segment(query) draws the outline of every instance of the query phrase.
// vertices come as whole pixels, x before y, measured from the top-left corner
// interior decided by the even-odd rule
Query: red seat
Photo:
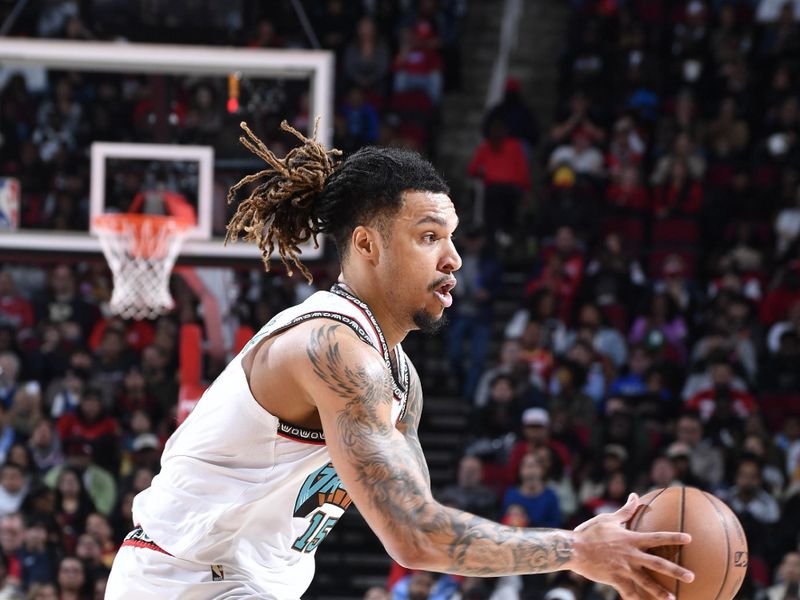
[[[408,92],[394,93],[390,100],[389,107],[391,111],[403,114],[413,113],[419,116],[428,116],[432,114],[434,107],[433,103],[426,93],[419,91],[406,91]]]
[[[773,431],[779,431],[782,427],[783,420],[789,415],[794,414],[800,414],[800,393],[768,393],[761,396],[760,405],[765,418]]]
[[[643,219],[632,217],[605,217],[602,222],[602,230],[604,235],[611,233],[616,233],[621,237],[625,246],[631,253],[638,254],[644,244],[645,236],[645,225]]]
[[[700,237],[700,232],[696,221],[692,219],[676,218],[670,218],[668,219],[658,220],[653,223],[652,236],[652,242],[655,247],[675,246],[677,245],[688,246],[696,244]]]

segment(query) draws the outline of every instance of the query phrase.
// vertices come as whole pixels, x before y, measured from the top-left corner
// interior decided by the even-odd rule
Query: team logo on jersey
[[[331,507],[335,506],[345,510],[350,505],[351,500],[332,464],[330,462],[307,477],[297,497],[294,508],[294,516],[304,518],[306,522],[306,527],[302,534],[297,537],[292,545],[293,550],[303,553],[313,553],[338,521],[339,516],[331,515]]]
[[[304,517],[325,504],[329,504],[340,507],[344,510],[350,505],[351,500],[345,488],[331,463],[330,462],[307,477],[301,488],[295,503],[294,512],[294,517]]]

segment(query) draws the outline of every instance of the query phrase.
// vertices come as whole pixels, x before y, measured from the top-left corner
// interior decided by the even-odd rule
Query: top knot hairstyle
[[[292,264],[311,282],[313,278],[305,265],[301,262],[299,245],[313,239],[316,244],[318,233],[327,233],[332,236],[342,259],[346,257],[350,237],[356,226],[393,216],[401,208],[403,191],[421,191],[449,194],[449,188],[442,177],[429,162],[415,152],[392,148],[365,147],[341,161],[341,150],[326,150],[316,139],[318,119],[312,137],[307,138],[283,121],[280,128],[296,136],[302,144],[289,151],[283,159],[277,158],[243,121],[241,126],[245,133],[239,139],[243,145],[266,162],[268,167],[260,172],[244,177],[228,191],[228,204],[233,203],[240,188],[258,183],[237,208],[227,227],[226,241],[236,241],[241,234],[243,240],[257,242],[267,271],[270,267],[269,261],[276,248],[289,276],[293,273]]]

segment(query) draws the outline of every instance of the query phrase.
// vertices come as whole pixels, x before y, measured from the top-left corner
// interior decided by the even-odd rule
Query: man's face
[[[84,582],[84,571],[81,562],[75,558],[65,558],[60,564],[58,572],[58,582],[62,589],[72,591],[76,591],[80,589]]]
[[[434,581],[432,574],[425,572],[418,572],[411,575],[408,590],[409,600],[427,600],[433,587]]]
[[[461,267],[461,259],[453,244],[451,237],[458,223],[454,205],[448,196],[438,193],[409,191],[404,193],[403,205],[389,223],[386,236],[381,236],[383,242],[378,267],[378,274],[391,306],[396,307],[398,317],[408,329],[418,329],[428,332],[435,332],[444,324],[443,317],[445,308],[453,302],[449,292],[455,280],[452,274]]]
[[[786,583],[800,583],[800,553],[792,552],[785,556],[782,562],[780,570],[783,578]]]
[[[23,541],[24,533],[24,526],[20,517],[16,516],[6,516],[0,523],[0,545],[5,553],[12,553],[20,547]]]
[[[464,487],[471,488],[478,486],[481,480],[482,467],[479,459],[475,457],[465,457],[461,462],[459,466],[459,484]]]
[[[742,491],[748,494],[754,494],[759,488],[761,484],[761,476],[757,465],[752,462],[745,462],[738,468],[736,479],[736,484],[740,489]]]
[[[678,440],[685,443],[691,447],[693,447],[701,441],[702,437],[702,427],[701,422],[693,418],[684,417],[679,420],[676,431]]]
[[[24,478],[22,473],[19,469],[8,466],[2,470],[0,477],[0,485],[8,492],[13,494],[19,492],[22,488],[24,484]]]

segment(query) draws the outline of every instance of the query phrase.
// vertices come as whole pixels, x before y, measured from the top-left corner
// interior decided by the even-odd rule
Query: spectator
[[[18,552],[22,569],[22,588],[29,590],[32,586],[46,584],[54,579],[57,560],[52,548],[48,542],[48,532],[46,524],[42,521],[30,521],[24,533],[24,540],[23,545]]]
[[[472,229],[465,234],[462,251],[462,268],[454,274],[457,284],[452,293],[455,299],[448,331],[448,350],[451,364],[455,373],[463,374],[463,395],[470,399],[475,391],[484,365],[490,337],[493,317],[493,300],[501,286],[501,273],[499,265],[486,250],[486,237],[482,229]],[[469,368],[465,371],[463,364],[465,341],[469,344],[470,351]]]
[[[662,183],[657,184],[653,193],[653,213],[656,218],[664,218],[682,216],[694,216],[701,210],[703,198],[703,189],[699,182],[690,180],[687,163],[677,160],[669,166],[668,174]]]
[[[589,297],[608,314],[615,315],[614,326],[618,328],[625,324],[627,307],[633,305],[640,296],[646,281],[643,269],[631,252],[626,252],[625,241],[619,233],[608,233],[603,239],[602,246],[595,253],[594,259],[589,262],[585,272],[587,278],[585,288]],[[617,367],[625,356],[614,351],[612,359]]]
[[[780,509],[776,500],[764,489],[761,474],[761,464],[756,458],[745,456],[740,460],[736,469],[735,484],[720,494],[722,498],[732,509],[741,522],[749,543],[749,549],[752,556],[765,557],[771,550],[773,536],[759,535],[759,532],[773,532],[775,526],[780,518]]]
[[[550,417],[547,411],[541,408],[528,408],[522,414],[521,420],[522,428],[522,439],[513,446],[508,462],[508,481],[516,481],[519,476],[521,462],[525,456],[543,447],[548,447],[555,451],[562,465],[566,467],[570,466],[570,456],[569,451],[565,445],[550,436]]]
[[[525,102],[522,94],[520,80],[513,78],[508,78],[506,82],[503,99],[496,105],[490,109],[484,119],[483,133],[485,138],[489,136],[488,127],[494,120],[501,120],[504,124],[508,135],[522,142],[526,150],[526,155],[531,156],[538,144],[540,133],[537,117]]]
[[[254,34],[248,43],[248,47],[253,48],[281,48],[285,43],[277,33],[274,23],[270,19],[264,18],[257,22]]]
[[[709,366],[709,370],[711,381],[711,387],[699,391],[686,402],[686,410],[698,411],[703,422],[708,422],[724,404],[726,409],[731,411],[735,417],[742,421],[748,417],[756,408],[756,401],[748,392],[734,388],[733,383],[734,372],[729,362],[720,357],[714,359]]]
[[[641,494],[668,487],[678,486],[682,484],[676,477],[676,473],[675,468],[670,458],[665,455],[657,455],[651,463],[647,484],[641,489]]]
[[[677,134],[672,144],[672,151],[658,160],[651,177],[651,183],[655,186],[661,186],[670,181],[675,182],[676,178],[675,165],[680,164],[684,168],[681,172],[681,176],[688,177],[690,182],[701,181],[706,171],[706,160],[702,153],[698,150],[694,141],[687,132]],[[691,188],[691,193],[698,193],[694,190],[702,190],[699,185]]]
[[[24,385],[18,388],[11,407],[8,413],[8,422],[14,429],[17,436],[23,439],[27,439],[31,434],[33,429],[42,417],[42,405],[41,390],[38,381],[30,381]]]
[[[478,381],[473,403],[476,409],[485,406],[488,401],[491,383],[497,376],[506,375],[513,379],[515,392],[519,397],[531,397],[531,387],[536,386],[540,391],[543,386],[536,378],[531,375],[529,366],[522,356],[522,347],[517,339],[508,339],[502,343],[497,365],[484,371]]]
[[[14,513],[0,517],[0,556],[5,557],[5,570],[10,581],[19,582],[22,580],[22,566],[19,556],[19,552],[23,546],[25,526],[21,513]]]
[[[762,23],[770,23],[778,20],[784,11],[789,10],[789,15],[791,15],[795,21],[800,21],[800,1],[796,0],[759,0],[756,11],[755,17],[757,22]]]
[[[584,505],[591,500],[605,497],[610,477],[615,473],[629,467],[629,453],[622,444],[611,443],[603,445],[602,450],[588,466],[588,470],[582,480],[578,493],[579,501]]]
[[[119,434],[118,425],[113,418],[105,414],[99,391],[95,389],[89,389],[82,396],[76,412],[62,416],[58,421],[56,426],[59,436],[63,442],[69,439],[82,438],[90,442],[101,445],[113,445],[114,441]]]
[[[82,562],[77,558],[68,556],[61,559],[58,568],[57,575],[57,579],[59,591],[59,600],[83,600],[85,597],[85,590],[87,586],[87,581],[85,569]]]
[[[507,375],[498,375],[493,381],[490,388],[490,394],[488,403],[474,414],[472,425],[472,430],[478,439],[494,440],[504,446],[503,439],[514,433],[518,427],[522,410],[520,399],[514,394],[514,381]]]
[[[81,479],[81,494],[86,490],[92,502],[102,514],[110,514],[115,504],[117,496],[117,487],[114,477],[106,470],[92,462],[92,446],[80,438],[70,440],[66,446],[66,463],[52,468],[44,475],[44,482],[52,488],[58,489],[58,484],[64,471],[70,471],[78,474]],[[74,494],[74,490],[70,486],[70,493]]]
[[[49,583],[45,583],[41,584],[33,584],[29,590],[27,598],[30,600],[59,600],[56,585]]]
[[[647,188],[642,184],[640,171],[639,167],[628,165],[621,165],[618,173],[606,190],[605,200],[607,206],[613,214],[624,216],[643,216],[650,207],[650,200]]]
[[[354,151],[365,145],[373,144],[378,140],[379,118],[377,110],[369,102],[360,88],[354,87],[347,92],[346,100],[341,107],[340,112],[345,124],[345,136],[337,145],[348,151]]]
[[[35,468],[40,472],[45,472],[51,468],[62,464],[64,460],[63,454],[61,450],[61,441],[54,428],[53,424],[47,419],[42,419],[35,427],[28,442],[28,447],[31,452]]]
[[[367,589],[364,595],[363,600],[390,600],[390,596],[388,592],[384,587],[374,586]]]
[[[38,321],[47,321],[59,324],[69,322],[74,322],[78,324],[83,335],[88,336],[97,317],[97,309],[80,298],[77,294],[77,287],[74,274],[68,266],[56,266],[51,272],[49,283],[49,291],[38,303],[36,312]]]
[[[9,421],[9,414],[5,407],[4,403],[0,402],[0,459],[4,462],[6,461],[9,451],[16,441],[16,433]]]
[[[777,572],[778,578],[778,582],[766,590],[765,600],[787,600],[800,597],[800,552],[788,552],[783,558]]]
[[[596,304],[587,301],[579,310],[576,330],[568,332],[563,339],[558,341],[556,345],[556,352],[562,352],[570,348],[577,339],[583,339],[591,343],[593,348],[599,353],[611,361],[617,369],[627,361],[627,347],[624,337],[616,330],[604,322],[603,316]]]
[[[614,125],[614,136],[610,141],[608,153],[606,159],[609,175],[616,180],[622,173],[623,169],[638,169],[642,162],[646,149],[646,144],[635,127],[634,121],[629,116],[623,116],[618,119]]]
[[[34,325],[34,317],[32,305],[25,297],[19,294],[12,276],[8,271],[0,271],[0,324],[12,326],[16,331],[18,335],[25,335],[28,329]]]
[[[690,454],[690,466],[693,476],[706,488],[716,489],[723,481],[725,464],[722,452],[711,444],[708,439],[704,439],[702,419],[695,413],[684,413],[679,419],[676,426],[676,440],[688,447]]]
[[[365,90],[370,90],[379,94],[384,90],[391,61],[391,57],[389,47],[379,34],[374,21],[371,17],[365,16],[360,19],[357,25],[357,37],[350,41],[345,49],[343,60],[344,73],[350,84]]]
[[[550,131],[550,142],[555,145],[560,145],[571,139],[575,131],[579,129],[584,131],[589,135],[591,142],[599,144],[605,140],[605,133],[601,127],[597,125],[596,109],[588,95],[582,91],[575,91],[566,105],[556,116],[554,124]]]
[[[570,143],[560,145],[553,151],[548,160],[548,169],[550,173],[555,173],[560,167],[567,167],[579,177],[587,179],[592,182],[601,177],[605,176],[604,161],[603,155],[598,148],[592,145],[592,136],[583,130],[579,129],[571,135]]]
[[[97,512],[88,515],[86,522],[86,533],[92,536],[98,544],[100,551],[101,562],[107,569],[111,569],[113,561],[119,547],[119,545],[113,541],[114,537],[114,533],[107,517]]]
[[[582,521],[586,518],[614,512],[624,505],[628,496],[628,485],[627,476],[621,471],[614,471],[608,475],[604,483],[603,492],[600,496],[589,498],[585,503],[580,514],[582,514],[578,519]]]
[[[671,296],[664,292],[653,294],[651,300],[648,313],[637,318],[632,325],[628,340],[633,344],[639,344],[643,342],[654,332],[660,334],[669,346],[674,361],[684,364],[687,355],[686,340],[688,336],[688,327]]]
[[[394,57],[393,68],[395,76],[393,89],[395,93],[403,93],[409,91],[418,90],[426,93],[433,104],[438,105],[441,99],[443,84],[443,63],[438,51],[428,43],[436,35],[428,22],[420,22],[413,29],[407,28],[401,30],[398,54]]]
[[[565,334],[566,328],[563,321],[559,318],[555,292],[545,286],[527,296],[525,307],[518,309],[513,315],[506,326],[504,334],[506,339],[520,339],[523,335],[529,321],[534,320],[540,324],[546,344],[550,345]]]
[[[0,517],[14,513],[19,510],[28,491],[28,483],[25,478],[23,470],[18,464],[11,462],[6,462],[0,469]]]
[[[578,509],[577,497],[570,472],[566,469],[558,453],[549,446],[540,446],[533,451],[543,469],[546,486],[554,492],[558,500],[558,504],[562,517],[562,522],[567,523]]]
[[[531,176],[524,150],[519,141],[509,136],[504,122],[497,117],[488,123],[486,139],[480,144],[471,159],[468,168],[468,175],[481,178],[484,188],[484,218],[486,229],[490,231],[508,233],[514,230],[519,206],[531,187]]]
[[[482,463],[477,456],[464,455],[459,462],[457,483],[444,489],[438,496],[438,500],[443,504],[490,519],[496,519],[497,511],[497,498],[494,492],[482,483]]]
[[[391,600],[446,600],[452,597],[459,585],[452,575],[442,575],[437,578],[433,573],[422,571],[413,571],[398,581],[391,590]]]
[[[526,509],[529,525],[536,527],[561,527],[561,515],[556,494],[550,489],[545,486],[544,471],[537,457],[532,454],[526,454],[522,459],[519,466],[518,487],[510,488],[505,496],[502,509],[504,513],[511,504],[519,504]]]
[[[0,403],[5,410],[10,408],[18,388],[21,363],[18,356],[12,352],[2,352],[0,355]]]

